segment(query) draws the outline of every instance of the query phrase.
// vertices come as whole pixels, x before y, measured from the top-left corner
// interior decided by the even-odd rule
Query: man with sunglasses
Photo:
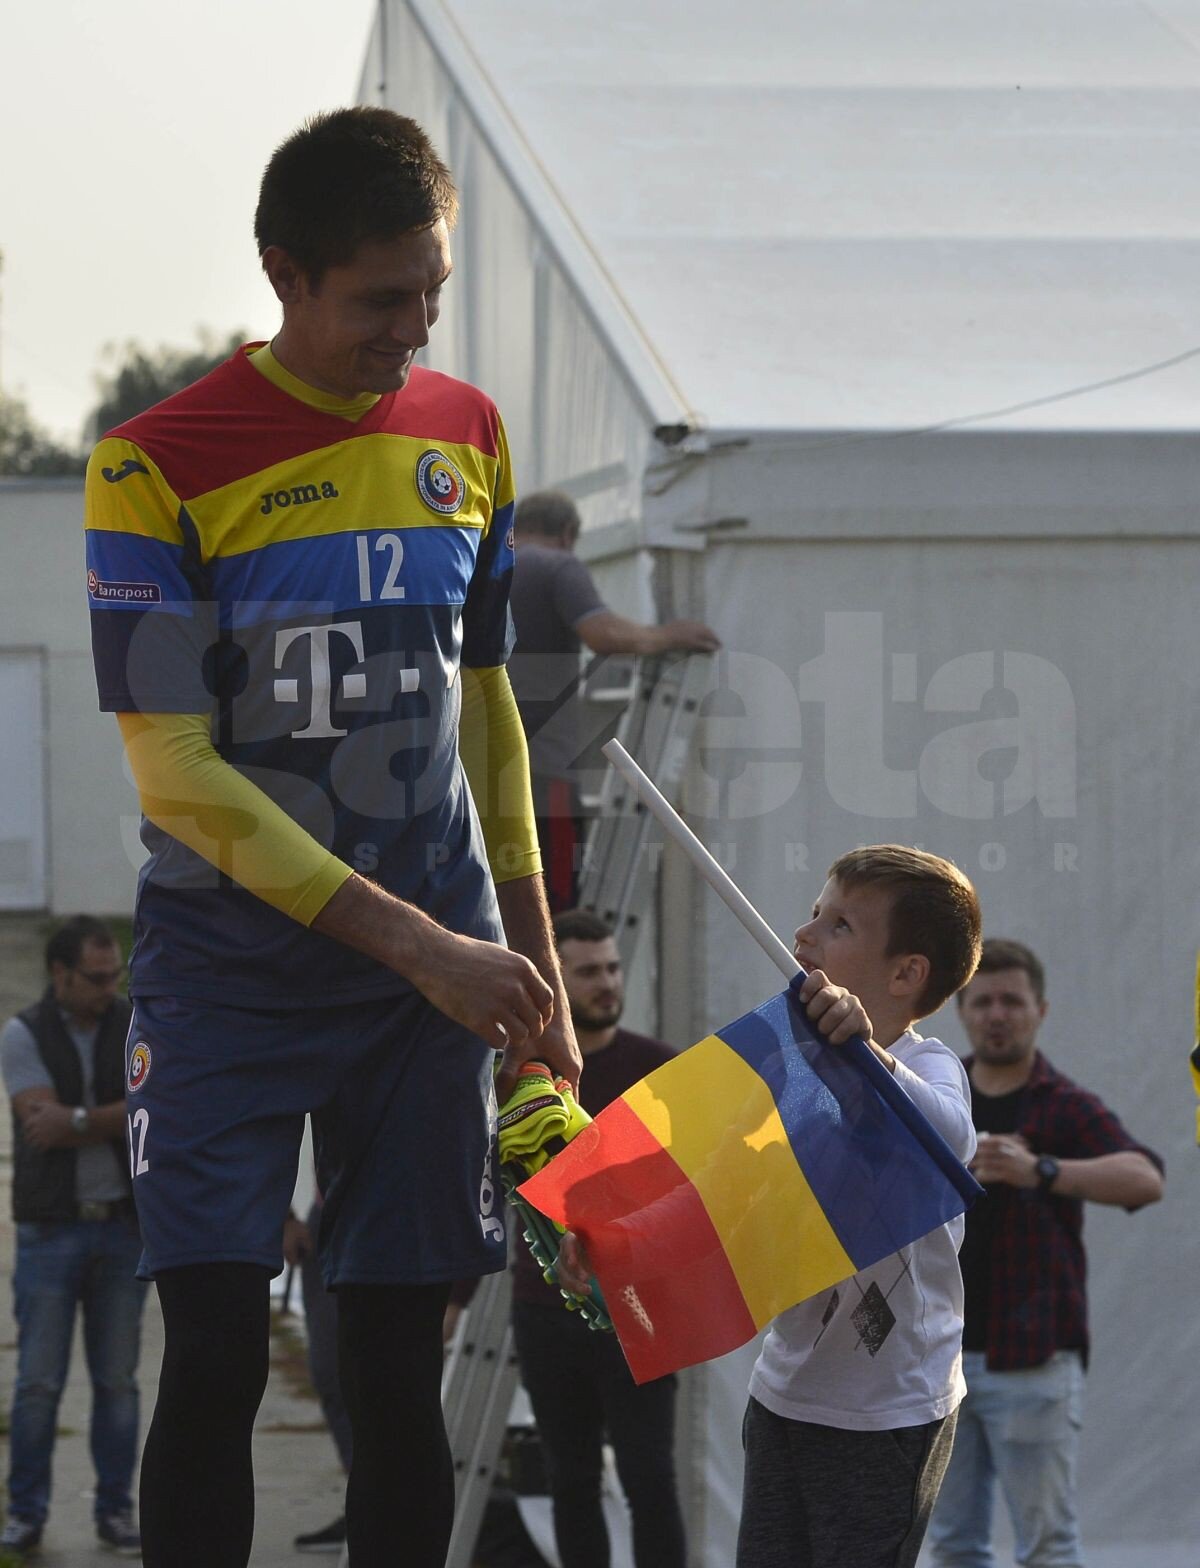
[[[18,1370],[11,1411],[8,1518],[0,1537],[0,1547],[21,1555],[39,1545],[49,1506],[58,1406],[66,1379],[77,1310],[82,1306],[85,1350],[92,1387],[91,1448],[97,1476],[93,1509],[99,1542],[124,1554],[139,1555],[140,1543],[132,1512],[131,1484],[139,1432],[137,1368],[145,1285],[135,1277],[141,1246],[131,1193],[125,1126],[125,1046],[131,1006],[117,991],[124,973],[120,951],[110,928],[89,916],[75,916],[56,929],[45,946],[49,984],[41,999],[7,1022],[0,1036],[0,1066],[13,1111],[13,1212],[17,1233],[14,1291],[18,1336]]]

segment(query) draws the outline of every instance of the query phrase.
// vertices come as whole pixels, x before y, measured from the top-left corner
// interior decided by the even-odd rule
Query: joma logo
[[[319,500],[338,498],[339,492],[331,481],[324,481],[319,485],[312,483],[261,494],[262,504],[260,511],[262,515],[270,515],[274,510],[311,503]]]

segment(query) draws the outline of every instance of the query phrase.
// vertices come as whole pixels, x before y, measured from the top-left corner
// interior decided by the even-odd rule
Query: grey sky
[[[60,0],[39,5],[0,1],[0,388],[25,397],[36,419],[59,435],[74,436],[95,399],[94,376],[105,344],[136,338],[146,343],[192,344],[198,326],[270,336],[278,322],[278,308],[258,269],[251,227],[258,180],[273,147],[311,111],[354,101],[374,9],[373,0],[212,0],[196,8],[170,0]]]

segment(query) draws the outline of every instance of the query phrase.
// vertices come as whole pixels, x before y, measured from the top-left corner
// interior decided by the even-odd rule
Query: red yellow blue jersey
[[[250,363],[251,345],[193,385],[108,434],[93,453],[86,488],[87,583],[100,708],[115,712],[206,714],[216,751],[339,858],[456,931],[493,938],[501,933],[482,838],[458,756],[459,668],[501,666],[510,654],[513,485],[502,423],[491,399],[464,383],[415,367],[404,390],[382,396],[352,420],[291,393]],[[139,880],[131,990],[141,995],[219,995],[238,1005],[278,1006],[280,995],[331,1002],[409,990],[402,978],[270,907],[172,835],[144,818],[141,836],[150,854]]]

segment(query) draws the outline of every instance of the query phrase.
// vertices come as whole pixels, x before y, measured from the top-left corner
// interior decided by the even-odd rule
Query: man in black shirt
[[[1085,1199],[1135,1209],[1162,1196],[1161,1160],[1134,1140],[1102,1102],[1055,1070],[1035,1046],[1047,1010],[1043,968],[1035,954],[1018,942],[988,939],[975,976],[958,995],[959,1012],[975,1054],[966,1060],[979,1146],[973,1169],[988,1193],[968,1214],[960,1257],[965,1293],[963,1348],[968,1394],[960,1407],[955,1445],[929,1531],[937,1568],[986,1568],[994,1562],[990,1541],[994,1484],[999,1478],[1012,1516],[1017,1561],[1027,1568],[1082,1568],[1075,1502],[1075,1471],[1088,1345],[1082,1224]]]

